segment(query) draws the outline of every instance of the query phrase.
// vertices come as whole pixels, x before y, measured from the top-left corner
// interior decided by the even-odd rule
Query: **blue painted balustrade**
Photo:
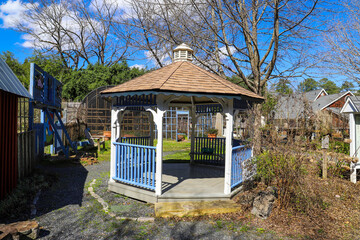
[[[155,190],[155,163],[156,147],[116,142],[112,144],[114,144],[116,149],[116,161],[115,176],[113,176],[113,179],[118,181],[137,186],[153,190]]]
[[[231,188],[235,187],[247,179],[246,175],[244,178],[245,172],[247,170],[245,166],[245,162],[248,162],[252,157],[252,150],[251,148],[244,145],[240,145],[242,146],[237,146],[232,148],[232,158],[231,179]]]

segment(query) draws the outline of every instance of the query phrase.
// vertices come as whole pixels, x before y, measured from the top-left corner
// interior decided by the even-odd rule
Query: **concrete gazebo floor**
[[[140,200],[152,203],[161,202],[195,201],[222,200],[229,200],[231,196],[224,194],[224,167],[200,165],[191,165],[188,163],[163,163],[163,172],[162,195],[157,197],[153,192],[118,182],[113,183],[109,181],[109,190]]]
[[[224,168],[220,167],[200,165],[191,165],[187,163],[163,163],[163,181],[162,188],[163,194],[159,196],[158,201],[167,201],[180,200],[184,201],[191,200],[212,200],[210,199],[219,200],[225,197],[224,190]]]

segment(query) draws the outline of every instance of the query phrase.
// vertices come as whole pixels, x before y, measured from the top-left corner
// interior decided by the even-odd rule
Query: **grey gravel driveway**
[[[153,222],[139,222],[123,220],[117,220],[111,217],[102,210],[102,206],[88,193],[87,188],[93,179],[97,179],[93,190],[99,195],[108,203],[112,212],[119,216],[136,217],[148,217],[154,215],[153,205],[137,201],[118,194],[107,191],[107,181],[109,177],[109,162],[105,161],[98,164],[84,167],[80,165],[50,166],[42,167],[47,171],[57,175],[59,180],[49,189],[42,192],[36,206],[37,210],[37,214],[36,218],[42,228],[40,234],[40,239],[154,239],[279,239],[276,235],[263,229],[250,227],[238,222],[214,221],[177,221],[162,219],[157,219]]]

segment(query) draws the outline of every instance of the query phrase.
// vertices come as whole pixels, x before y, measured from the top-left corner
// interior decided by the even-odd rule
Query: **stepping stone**
[[[35,239],[38,237],[39,231],[39,226],[37,222],[35,221],[23,221],[21,222],[17,222],[5,225],[6,224],[0,224],[0,239],[18,239],[22,237],[22,236],[26,236],[26,239]]]
[[[236,212],[242,209],[240,205],[231,200],[222,201],[221,199],[217,201],[208,201],[198,202],[200,201],[194,202],[189,201],[179,202],[159,202],[155,204],[155,213],[156,217],[171,217],[175,216],[179,217],[188,216],[197,216],[211,214],[216,214]]]

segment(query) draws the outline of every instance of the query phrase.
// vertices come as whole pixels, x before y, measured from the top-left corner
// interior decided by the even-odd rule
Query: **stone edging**
[[[121,217],[117,216],[109,211],[109,206],[99,195],[94,192],[93,185],[96,181],[96,179],[93,179],[93,180],[88,188],[89,193],[90,191],[91,196],[95,198],[102,206],[104,211],[110,216],[118,220],[128,220],[142,222],[150,222],[154,221],[154,218],[152,217],[141,217],[137,218],[127,217]]]

